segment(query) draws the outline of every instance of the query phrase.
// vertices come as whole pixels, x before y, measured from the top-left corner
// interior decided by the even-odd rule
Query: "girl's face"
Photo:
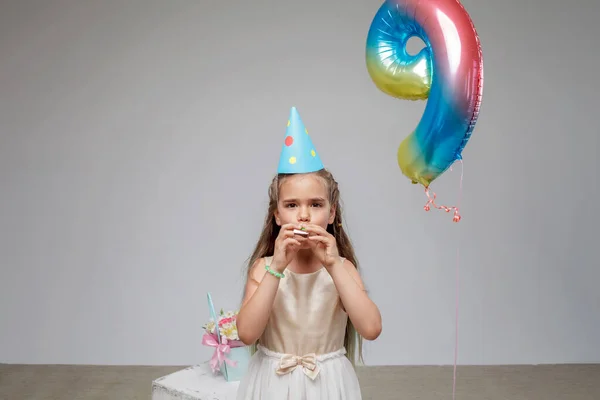
[[[276,222],[279,226],[290,223],[319,225],[326,230],[328,224],[333,223],[335,216],[335,210],[329,202],[326,184],[321,178],[312,174],[300,174],[287,177],[280,186],[279,195],[279,199],[275,216]]]

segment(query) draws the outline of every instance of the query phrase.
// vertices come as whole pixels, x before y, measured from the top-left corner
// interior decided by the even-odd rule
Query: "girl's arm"
[[[375,340],[380,334],[382,330],[382,323],[380,311],[373,301],[368,297],[361,279],[355,266],[349,260],[344,260],[334,264],[334,266],[328,269],[332,277],[341,299],[343,305],[351,321],[358,333],[364,338],[368,340]]]
[[[249,345],[255,342],[262,334],[265,328],[269,318],[280,281],[280,279],[265,272],[265,261],[261,258],[255,262],[254,266],[250,270],[248,276],[248,280],[246,284],[245,293],[241,308],[237,316],[236,321],[239,338],[244,344]]]

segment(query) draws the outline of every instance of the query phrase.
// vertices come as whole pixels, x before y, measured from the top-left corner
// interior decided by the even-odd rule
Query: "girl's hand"
[[[297,224],[284,224],[281,228],[274,246],[274,254],[271,267],[274,270],[280,273],[284,271],[295,256],[305,238],[295,237],[292,229],[301,229]]]
[[[311,248],[319,260],[326,268],[330,268],[340,261],[340,258],[335,237],[328,232],[323,228],[317,225],[306,225],[305,229],[309,234],[308,239],[311,244]]]

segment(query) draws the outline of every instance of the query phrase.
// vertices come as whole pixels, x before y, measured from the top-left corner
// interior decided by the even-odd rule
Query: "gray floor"
[[[150,399],[152,380],[185,367],[148,367],[9,365],[0,364],[0,400],[69,400],[73,399],[92,400],[118,400]],[[456,400],[600,400],[600,364],[590,365],[518,366],[494,366],[490,367],[462,366],[458,368]],[[452,399],[452,367],[369,367],[359,368],[358,372],[362,387],[364,399],[393,400],[413,399],[425,400]]]

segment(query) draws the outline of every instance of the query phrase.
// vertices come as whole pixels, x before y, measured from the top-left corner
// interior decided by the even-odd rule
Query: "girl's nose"
[[[305,210],[300,210],[298,213],[298,221],[301,222],[308,222],[310,221],[310,217],[309,213]]]

